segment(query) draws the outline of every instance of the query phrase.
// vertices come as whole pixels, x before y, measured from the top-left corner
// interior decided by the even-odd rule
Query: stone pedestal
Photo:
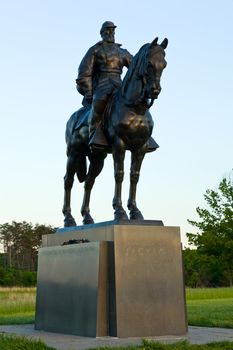
[[[36,312],[36,317],[35,328],[53,332],[81,335],[84,336],[98,336],[107,335],[108,331],[108,304],[106,301],[108,297],[107,282],[108,253],[112,244],[108,242],[94,242],[87,244],[79,244],[64,246],[58,246],[43,248],[39,250],[38,280],[37,289]]]
[[[163,227],[161,222],[145,221],[140,223],[124,224],[106,223],[71,229],[61,229],[55,234],[43,237],[43,248],[40,249],[39,256],[36,325],[36,329],[87,336],[100,336],[137,337],[173,335],[184,335],[187,331],[186,311],[183,276],[182,254],[179,227]],[[67,240],[82,238],[89,239],[90,243],[61,246]]]

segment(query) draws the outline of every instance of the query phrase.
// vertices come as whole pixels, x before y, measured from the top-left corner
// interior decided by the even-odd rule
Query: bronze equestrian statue
[[[130,220],[143,220],[143,216],[136,204],[136,189],[139,178],[141,165],[146,152],[155,151],[158,146],[151,136],[153,128],[153,121],[149,109],[161,91],[160,80],[163,69],[166,67],[165,50],[169,41],[165,39],[158,45],[158,38],[147,44],[143,45],[133,58],[126,50],[121,49],[119,45],[114,43],[114,32],[115,26],[112,22],[108,21],[103,24],[101,31],[102,41],[95,45],[88,51],[80,65],[78,77],[76,81],[78,91],[84,95],[83,107],[74,113],[67,122],[66,131],[67,155],[67,167],[64,179],[64,186],[65,190],[63,210],[65,226],[75,226],[76,222],[72,216],[70,207],[71,191],[75,174],[77,175],[79,182],[84,182],[84,194],[81,212],[83,219],[83,224],[90,224],[94,222],[90,214],[89,204],[91,191],[96,178],[102,170],[107,153],[112,153],[114,162],[115,190],[113,201],[114,215],[116,221],[129,219],[122,205],[121,190],[124,173],[124,163],[125,153],[128,149],[131,153],[130,185],[128,205]],[[120,76],[123,66],[129,67],[121,84]],[[88,74],[86,74],[88,67],[88,57],[91,57],[90,69]],[[86,165],[89,158],[89,167]]]

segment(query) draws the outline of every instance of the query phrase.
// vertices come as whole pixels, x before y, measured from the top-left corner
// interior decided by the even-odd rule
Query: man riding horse
[[[115,43],[115,29],[116,27],[112,21],[107,21],[103,23],[100,32],[103,41],[100,41],[89,49],[80,64],[76,81],[77,89],[84,97],[83,104],[87,109],[91,108],[91,112],[89,118],[89,124],[90,140],[89,145],[92,147],[96,146],[104,148],[109,145],[102,131],[103,118],[109,99],[117,90],[121,86],[122,82],[121,78],[122,70],[124,66],[128,68],[132,60],[132,56],[126,49],[122,49],[120,44]]]
[[[146,153],[156,150],[158,146],[151,136],[153,129],[154,122],[149,110],[159,95],[161,90],[160,81],[162,73],[166,65],[165,52],[168,42],[166,38],[158,45],[158,37],[141,47],[133,58],[128,51],[121,49],[119,45],[114,43],[114,33],[115,25],[111,22],[105,22],[102,26],[101,31],[102,41],[90,48],[80,64],[77,82],[77,89],[84,96],[83,107],[73,113],[66,124],[67,162],[64,180],[64,201],[63,210],[65,227],[77,225],[71,213],[71,191],[76,173],[79,182],[84,182],[84,193],[81,211],[83,219],[83,224],[90,224],[94,222],[89,209],[91,193],[96,178],[102,170],[107,153],[112,153],[114,164],[115,189],[112,204],[114,211],[114,220],[118,221],[125,220],[143,220],[143,216],[137,206],[136,199],[137,184],[139,179],[141,165]],[[126,150],[131,152],[130,181],[129,196],[127,204],[129,212],[129,218],[123,207],[121,196],[124,173],[124,162]],[[122,82],[120,77],[124,66],[129,68]],[[100,147],[100,151],[94,149]]]

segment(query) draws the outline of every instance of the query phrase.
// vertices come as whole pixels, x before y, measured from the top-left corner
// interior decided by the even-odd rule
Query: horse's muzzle
[[[155,89],[157,90],[153,90],[150,94],[150,98],[153,99],[157,99],[160,93],[161,89]]]
[[[161,90],[161,89],[160,85],[159,87],[152,87],[149,94],[151,96],[148,96],[152,99],[157,99],[159,94],[160,94]]]

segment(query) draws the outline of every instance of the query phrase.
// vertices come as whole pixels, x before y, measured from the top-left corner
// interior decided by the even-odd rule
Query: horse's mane
[[[145,64],[146,60],[145,60],[148,49],[149,44],[144,44],[140,49],[136,55],[134,56],[132,61],[125,76],[123,80],[121,91],[122,95],[124,96],[127,90],[128,86],[134,75],[136,72],[139,76],[143,76],[145,71]]]

